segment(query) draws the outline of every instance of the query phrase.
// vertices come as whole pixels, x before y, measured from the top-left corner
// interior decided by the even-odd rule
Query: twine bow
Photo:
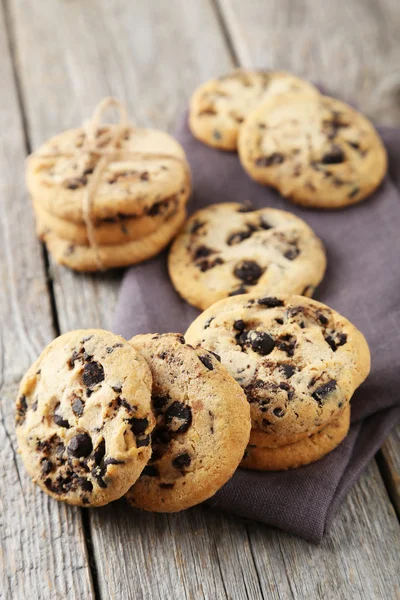
[[[84,122],[82,128],[85,134],[84,144],[74,152],[63,152],[59,151],[39,153],[33,153],[33,157],[45,158],[72,157],[87,164],[94,156],[98,158],[82,197],[82,215],[87,231],[87,235],[90,247],[94,250],[96,263],[102,272],[106,268],[101,258],[98,245],[95,238],[95,228],[92,216],[92,203],[103,173],[108,164],[118,158],[121,153],[125,158],[144,159],[148,158],[159,159],[172,159],[180,162],[183,166],[190,182],[190,171],[187,163],[184,159],[172,154],[144,152],[131,152],[119,149],[118,145],[126,134],[126,130],[132,126],[129,121],[126,106],[115,98],[109,97],[102,100],[96,107],[90,120]],[[111,107],[115,107],[119,113],[119,122],[101,135],[101,125],[103,114]],[[66,182],[69,178],[65,178],[62,183]]]

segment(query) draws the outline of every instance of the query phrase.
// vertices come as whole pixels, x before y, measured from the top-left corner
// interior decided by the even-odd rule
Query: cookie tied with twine
[[[50,139],[27,159],[27,184],[37,211],[86,228],[88,245],[76,246],[59,237],[48,226],[43,227],[38,217],[38,230],[41,236],[48,244],[57,261],[78,270],[102,270],[112,267],[129,265],[157,254],[172,239],[184,220],[186,204],[191,192],[190,170],[183,149],[177,141],[166,133],[158,130],[137,128],[129,123],[126,107],[115,98],[105,98],[96,108],[90,120],[84,123],[81,128],[67,131]],[[136,239],[128,239],[126,243],[118,246],[99,245],[96,238],[96,229],[104,224],[158,215],[159,207],[171,202],[177,207],[174,213],[170,212],[158,230],[152,232],[151,239],[142,238],[139,252],[136,257]],[[119,111],[119,122],[115,124],[102,124],[102,116],[111,106]],[[81,253],[86,256],[84,268],[79,268]],[[67,259],[75,253],[74,261]]]

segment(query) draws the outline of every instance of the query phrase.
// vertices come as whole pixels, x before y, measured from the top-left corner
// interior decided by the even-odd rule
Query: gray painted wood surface
[[[24,140],[20,116],[25,120],[28,143],[34,148],[51,135],[80,123],[103,96],[113,94],[126,101],[133,119],[140,125],[170,129],[195,86],[211,76],[226,71],[236,63],[287,68],[331,85],[335,92],[344,84],[351,95],[366,68],[378,80],[378,65],[385,69],[384,85],[396,80],[398,64],[393,36],[397,15],[393,0],[381,1],[379,13],[373,12],[372,2],[351,1],[340,11],[341,0],[325,2],[327,20],[317,2],[202,0],[197,2],[152,0],[85,0],[3,0],[13,53],[13,63],[21,95],[22,115],[18,109],[10,57],[4,32],[0,27],[1,129],[0,177],[2,197],[0,253],[2,281],[1,328],[2,441],[0,538],[0,598],[24,598],[179,599],[194,598],[272,599],[333,598],[400,599],[400,527],[376,463],[372,464],[350,493],[322,544],[318,547],[263,526],[200,507],[175,515],[143,514],[128,508],[123,500],[102,509],[82,511],[59,505],[32,487],[10,448],[13,443],[12,401],[19,378],[27,366],[55,333],[79,327],[109,327],[122,272],[98,276],[77,275],[51,263],[48,287],[41,246],[35,239],[33,221],[23,183]],[[343,58],[327,69],[343,44],[355,49],[366,46],[348,16],[353,9],[361,28],[367,32],[374,55],[372,67],[363,51],[351,58],[351,69]],[[294,44],[289,44],[293,31],[313,49],[312,40],[321,54],[320,61],[301,60]],[[363,87],[355,98],[373,116],[376,108]],[[394,122],[400,117],[391,93],[386,117]],[[399,447],[393,441],[391,473],[398,468]],[[384,97],[376,94],[376,101],[384,110]],[[49,304],[54,292],[54,316]]]

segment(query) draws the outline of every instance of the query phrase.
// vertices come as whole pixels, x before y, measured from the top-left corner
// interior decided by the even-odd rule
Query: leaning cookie
[[[219,355],[224,366],[243,388],[250,404],[253,428],[271,436],[271,445],[276,446],[302,439],[319,430],[322,426],[339,417],[347,406],[355,390],[368,375],[370,368],[370,352],[364,336],[345,318],[324,304],[304,297],[279,295],[272,297],[248,294],[219,301],[204,312],[193,322],[186,333],[187,341],[197,347],[201,346]]]
[[[189,126],[194,136],[208,145],[225,150],[236,150],[238,133],[242,124],[250,113],[267,99],[279,94],[291,92],[314,95],[318,95],[318,90],[311,84],[289,73],[277,71],[258,71],[236,70],[231,73],[206,82],[197,89],[193,95],[190,103]]]
[[[155,204],[142,215],[129,217],[121,214],[115,217],[102,220],[93,221],[92,233],[94,242],[98,245],[121,245],[134,240],[142,239],[155,232],[177,213],[185,209],[186,197],[179,193]],[[47,230],[53,232],[57,237],[67,240],[72,244],[81,245],[89,245],[88,231],[85,223],[77,223],[63,219],[45,210],[41,204],[33,198],[33,205],[37,217],[38,231],[39,235]]]
[[[153,233],[143,238],[118,245],[96,246],[86,246],[76,245],[64,239],[60,238],[42,224],[39,218],[37,219],[38,235],[44,240],[49,251],[57,262],[74,270],[84,272],[90,272],[132,265],[141,262],[158,254],[166,247],[180,229],[186,218],[186,210],[180,210]]]
[[[313,96],[302,94],[287,94],[271,98],[250,114],[240,131],[238,150],[241,163],[251,177],[262,184],[274,187],[284,196],[301,205],[319,208],[337,208],[357,203],[372,193],[380,184],[387,170],[387,158],[385,149],[379,136],[367,118],[343,102],[326,96]]]
[[[222,298],[248,292],[264,294],[289,293],[311,296],[324,275],[326,264],[326,257],[322,242],[303,220],[288,212],[271,208],[256,209],[236,203],[213,204],[197,212],[189,219],[171,247],[168,262],[169,273],[174,286],[183,298],[193,305],[203,310]]]
[[[240,466],[247,469],[266,471],[276,471],[290,469],[307,465],[322,458],[337,447],[344,439],[347,435],[350,425],[350,405],[347,405],[341,415],[327,424],[319,431],[295,443],[272,448],[267,446],[257,445],[249,443]],[[270,436],[264,434],[267,438]]]
[[[123,338],[102,330],[78,330],[63,335],[51,342],[28,371],[21,382],[16,405],[16,429],[19,451],[29,475],[45,492],[54,498],[74,505],[89,506],[101,506],[122,496],[137,479],[151,456],[150,435],[154,426],[154,418],[151,411],[151,374],[146,362]]]
[[[249,407],[242,389],[221,365],[217,356],[201,348],[196,349],[186,344],[183,336],[176,334],[152,335],[135,336],[130,342],[146,359],[150,367],[153,379],[152,404],[156,419],[156,425],[152,437],[153,455],[141,476],[127,494],[127,498],[132,505],[143,509],[161,512],[171,512],[183,510],[201,502],[213,495],[233,474],[241,460],[249,439],[250,427],[250,414]]]

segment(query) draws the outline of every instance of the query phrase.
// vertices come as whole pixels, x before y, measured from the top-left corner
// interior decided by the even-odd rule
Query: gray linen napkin
[[[379,190],[371,197],[357,205],[337,211],[320,211],[296,207],[272,189],[262,187],[250,179],[242,169],[236,154],[217,151],[196,141],[188,130],[186,114],[175,134],[184,147],[193,172],[194,193],[188,209],[192,212],[211,203],[250,201],[255,208],[269,206],[290,211],[304,219],[324,242],[328,256],[328,273],[314,296],[350,319],[366,336],[372,355],[372,371],[370,377],[357,391],[352,401],[352,425],[348,436],[336,450],[318,462],[292,471],[265,473],[238,469],[233,478],[207,503],[213,507],[224,510],[274,526],[312,541],[321,540],[344,496],[379,448],[392,428],[400,419],[400,156],[400,129],[382,128],[380,132],[387,146],[390,162],[389,173]],[[184,332],[189,324],[200,313],[180,298],[170,283],[166,265],[166,252],[151,260],[127,269],[120,290],[113,330],[127,338],[139,333],[154,332]]]

